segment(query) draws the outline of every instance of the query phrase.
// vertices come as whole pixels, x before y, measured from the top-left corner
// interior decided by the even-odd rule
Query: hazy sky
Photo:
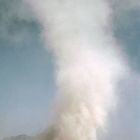
[[[49,107],[56,92],[56,88],[54,80],[54,76],[53,61],[51,55],[47,49],[43,47],[43,42],[40,36],[41,28],[36,19],[32,15],[29,10],[25,10],[25,7],[21,4],[20,0],[13,0],[11,4],[11,0],[0,0],[0,137],[15,135],[25,133],[30,135],[35,134],[40,131],[47,126],[47,118],[50,107]],[[114,24],[114,34],[121,43],[132,70],[130,76],[121,83],[119,91],[120,93],[120,105],[118,109],[118,113],[111,117],[110,133],[107,139],[114,140],[140,140],[140,94],[140,47],[140,11],[136,8],[119,11],[115,13]],[[117,7],[115,10],[118,11]]]

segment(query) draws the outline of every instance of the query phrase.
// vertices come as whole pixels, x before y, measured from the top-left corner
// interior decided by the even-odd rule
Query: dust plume
[[[45,42],[52,52],[55,60],[56,72],[56,82],[58,87],[58,91],[55,104],[53,109],[53,117],[50,121],[50,132],[45,132],[44,134],[46,138],[56,140],[97,140],[98,138],[97,134],[98,130],[103,129],[107,126],[107,119],[108,115],[115,107],[117,99],[116,92],[117,83],[122,77],[124,73],[124,69],[122,59],[122,54],[120,49],[113,37],[111,21],[112,11],[110,1],[106,0],[23,0],[30,5],[33,11],[43,28],[43,34]]]

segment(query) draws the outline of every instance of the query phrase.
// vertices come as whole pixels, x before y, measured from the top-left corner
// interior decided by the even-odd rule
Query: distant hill
[[[1,139],[4,140],[35,140],[34,137],[29,136],[25,135],[20,135],[16,136],[8,137]]]
[[[6,137],[2,139],[0,139],[1,140],[53,140],[55,135],[55,131],[53,127],[49,127],[45,132],[46,133],[42,133],[39,135],[33,136],[29,136],[24,134],[16,136]]]

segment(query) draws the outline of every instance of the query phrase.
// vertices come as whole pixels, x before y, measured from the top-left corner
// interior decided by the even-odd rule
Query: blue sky
[[[8,136],[13,135],[17,135],[23,133],[33,135],[39,132],[47,126],[47,121],[48,113],[51,108],[51,104],[54,96],[56,92],[56,88],[54,80],[54,76],[53,61],[52,57],[50,53],[47,49],[43,47],[43,42],[40,36],[41,31],[41,27],[36,20],[28,10],[26,11],[22,9],[26,8],[19,2],[21,1],[13,0],[12,4],[10,0],[0,0],[0,137]],[[140,13],[139,9],[130,9],[124,11],[120,14],[116,12],[114,20],[114,34],[120,42],[125,53],[128,58],[130,66],[132,70],[131,75],[127,78],[121,83],[120,96],[120,106],[116,115],[111,117],[110,132],[106,139],[121,140],[139,140],[140,136],[140,108],[139,110],[140,102],[140,62],[140,46],[139,48],[140,40],[139,36],[140,34]]]
[[[40,27],[36,21],[32,20],[32,18],[29,22],[26,18],[20,19],[18,18],[16,12],[15,14],[13,10],[10,1],[0,1],[1,6],[0,13],[1,14],[11,18],[1,17],[0,34],[0,137],[20,134],[25,133],[33,134],[37,132],[46,127],[47,123],[47,118],[48,114],[49,106],[51,99],[55,93],[54,73],[51,55],[47,50],[47,49],[43,47],[43,44],[40,38]],[[8,6],[9,11],[6,11]],[[43,122],[46,120],[46,123]],[[14,8],[16,7],[17,3]]]

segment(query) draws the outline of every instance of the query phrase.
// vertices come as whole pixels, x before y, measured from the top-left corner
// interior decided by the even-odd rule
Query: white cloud
[[[113,39],[111,28],[112,24],[110,21],[112,10],[109,5],[108,1],[104,0],[65,0],[61,1],[57,0],[24,0],[29,2],[43,27],[43,32],[46,45],[49,41],[49,45],[54,55],[56,66],[56,72],[57,76],[56,79],[59,89],[58,90],[58,98],[59,98],[57,106],[54,109],[56,112],[55,120],[52,123],[56,130],[55,137],[56,140],[67,139],[79,140],[96,139],[97,137],[97,128],[103,128],[106,123],[106,120],[109,112],[114,109],[115,103],[117,99],[116,94],[116,82],[121,78],[125,71],[124,64],[121,54],[118,48],[119,48],[114,38]]]

